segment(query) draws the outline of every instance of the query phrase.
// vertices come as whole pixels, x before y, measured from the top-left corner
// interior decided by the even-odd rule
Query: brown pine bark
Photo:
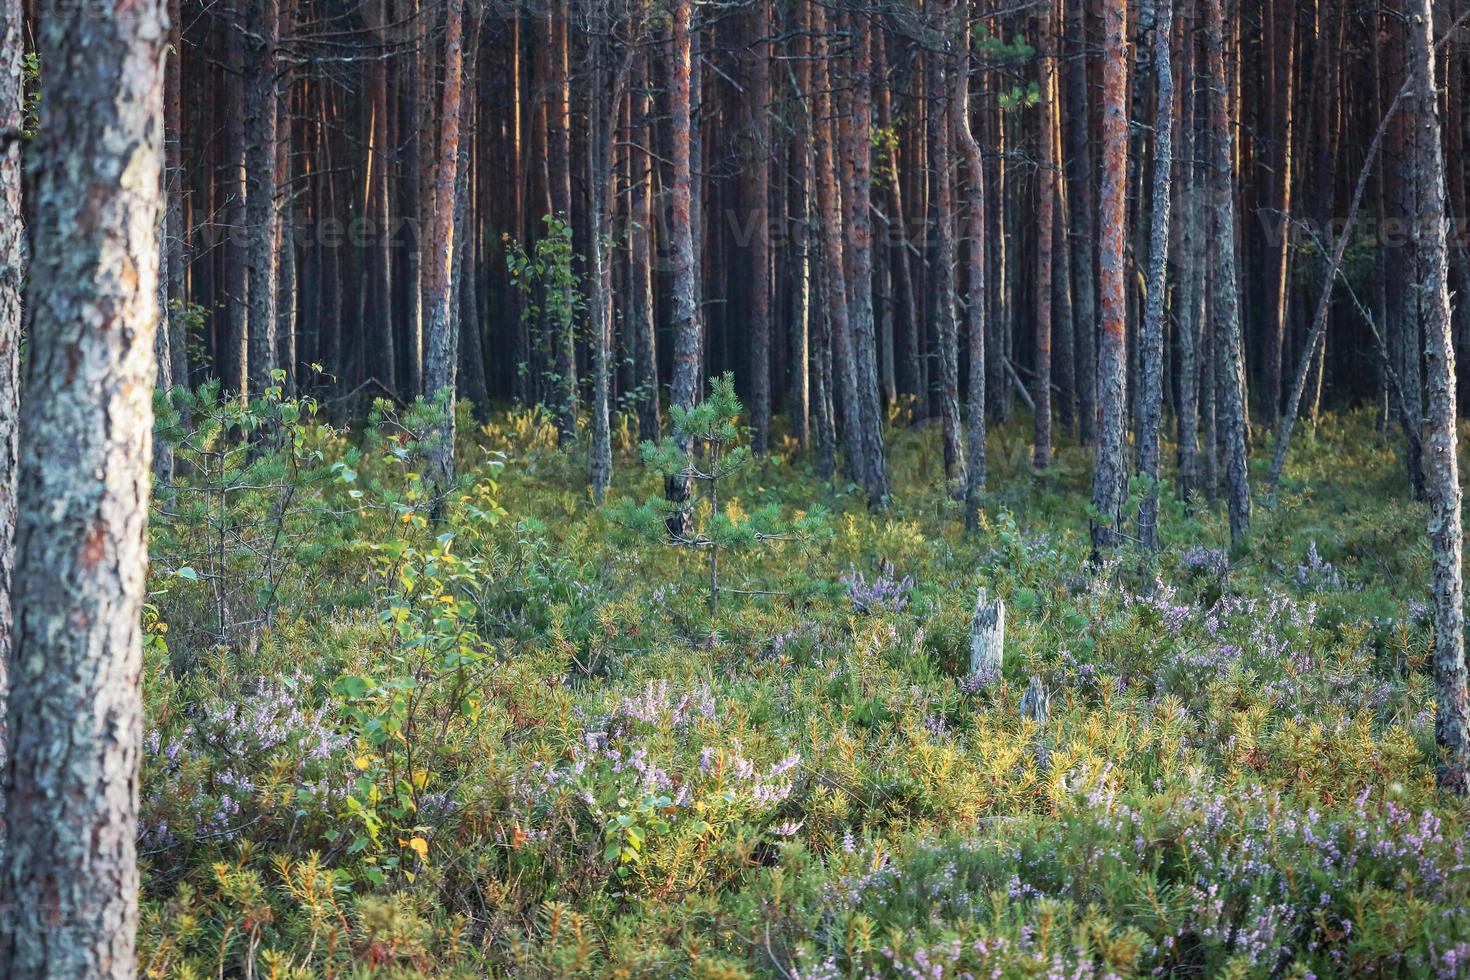
[[[1097,395],[1099,420],[1092,489],[1092,503],[1095,514],[1091,522],[1091,536],[1095,552],[1118,544],[1126,485],[1125,432],[1127,404],[1126,393],[1126,281],[1124,257],[1128,139],[1128,103],[1126,99],[1129,61],[1125,42],[1127,26],[1126,0],[1108,0],[1103,10],[1104,38],[1103,67],[1103,164],[1100,199],[1099,280],[1101,299],[1101,330],[1098,357]]]
[[[158,0],[143,0],[104,9],[48,0],[37,10],[38,50],[43,64],[68,67],[48,80],[38,142],[28,306],[30,319],[19,453],[19,514],[14,581],[15,629],[9,711],[11,749],[5,772],[8,839],[3,872],[8,907],[0,940],[0,975],[17,979],[49,977],[131,978],[136,973],[138,772],[142,733],[140,616],[145,593],[146,545],[158,280],[165,12]]]
[[[430,441],[428,452],[428,474],[441,495],[447,494],[455,479],[454,443],[458,338],[451,309],[454,298],[452,277],[457,240],[455,201],[460,152],[461,105],[463,81],[465,0],[448,0],[446,12],[439,135],[433,181],[434,235],[428,257],[425,295],[428,302],[427,349],[424,375],[427,390],[442,403],[444,412]],[[435,506],[436,515],[443,515],[443,502]]]

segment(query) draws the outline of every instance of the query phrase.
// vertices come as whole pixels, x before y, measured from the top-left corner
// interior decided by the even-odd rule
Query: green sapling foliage
[[[650,497],[640,505],[627,499],[608,508],[613,522],[671,545],[704,550],[708,557],[708,604],[711,617],[717,612],[721,590],[745,595],[758,590],[722,588],[720,581],[721,552],[740,553],[766,543],[807,540],[825,525],[825,512],[817,507],[794,517],[784,516],[777,505],[765,506],[748,514],[721,498],[722,485],[753,460],[749,448],[740,444],[741,429],[738,423],[743,408],[735,393],[732,373],[711,380],[708,399],[687,409],[676,406],[669,408],[673,436],[641,444],[643,463],[662,477],[685,476],[697,489],[695,499],[677,505],[661,497]],[[679,506],[689,509],[687,522],[669,521]],[[688,530],[670,533],[682,523]]]

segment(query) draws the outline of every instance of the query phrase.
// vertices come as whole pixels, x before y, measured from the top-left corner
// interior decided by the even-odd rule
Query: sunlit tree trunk
[[[1413,92],[1407,119],[1417,131],[1411,172],[1417,188],[1416,252],[1421,259],[1425,278],[1419,283],[1420,307],[1424,320],[1428,419],[1423,440],[1428,472],[1427,488],[1431,513],[1429,532],[1433,555],[1432,586],[1435,628],[1434,671],[1436,712],[1435,731],[1439,754],[1436,769],[1438,784],[1461,796],[1470,791],[1470,711],[1464,643],[1461,493],[1457,457],[1457,391],[1448,281],[1444,168],[1435,78],[1434,20],[1430,0],[1408,0],[1408,60]]]

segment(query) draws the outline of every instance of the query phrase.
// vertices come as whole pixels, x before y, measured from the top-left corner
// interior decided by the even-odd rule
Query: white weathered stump
[[[989,601],[986,588],[982,587],[978,589],[975,609],[971,625],[971,645],[970,674],[987,684],[992,683],[1000,678],[1003,662],[1005,630],[1005,605],[1003,600]]]

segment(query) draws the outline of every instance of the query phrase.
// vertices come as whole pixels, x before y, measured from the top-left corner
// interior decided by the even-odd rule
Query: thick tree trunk
[[[21,438],[15,589],[14,655],[9,706],[11,741],[5,776],[9,840],[4,869],[7,908],[0,945],[0,975],[12,978],[134,976],[138,881],[135,846],[142,725],[140,616],[145,593],[146,545],[158,276],[165,13],[158,0],[141,0],[105,10],[49,0],[37,12],[41,63],[65,68],[48,81],[40,131],[28,303],[30,316]]]
[[[1129,62],[1125,43],[1127,24],[1126,0],[1108,0],[1104,10],[1103,96],[1103,166],[1100,203],[1100,250],[1101,336],[1099,348],[1097,396],[1099,415],[1098,437],[1091,500],[1096,514],[1092,521],[1091,536],[1095,552],[1118,544],[1126,486],[1125,430],[1127,405],[1126,392],[1126,279],[1124,257],[1128,139],[1128,104],[1126,98]]]
[[[1157,545],[1158,484],[1163,398],[1164,329],[1169,245],[1173,131],[1175,98],[1170,51],[1173,23],[1172,0],[1154,0],[1153,57],[1157,88],[1154,134],[1154,150],[1150,249],[1145,319],[1142,339],[1142,407],[1138,454],[1139,470],[1145,482],[1139,508],[1139,536],[1142,547],[1152,551]]]
[[[1457,393],[1448,278],[1444,171],[1435,76],[1435,53],[1432,5],[1428,0],[1410,0],[1408,58],[1413,95],[1412,111],[1406,114],[1418,132],[1414,142],[1414,164],[1411,170],[1417,190],[1416,253],[1421,257],[1425,278],[1419,285],[1420,307],[1424,317],[1428,417],[1425,436],[1431,516],[1429,530],[1433,556],[1432,586],[1435,629],[1434,672],[1436,709],[1435,730],[1439,754],[1436,770],[1439,785],[1462,796],[1470,791],[1470,711],[1464,643],[1461,501],[1457,456]]]
[[[424,377],[427,392],[442,402],[445,410],[431,438],[428,453],[428,474],[441,495],[447,493],[455,478],[454,464],[456,381],[459,342],[451,309],[454,298],[453,273],[456,245],[455,198],[460,151],[461,101],[463,95],[464,23],[465,0],[447,0],[439,135],[433,181],[434,235],[428,255],[425,298],[428,302],[427,349]],[[436,515],[442,515],[443,503],[436,505]]]

